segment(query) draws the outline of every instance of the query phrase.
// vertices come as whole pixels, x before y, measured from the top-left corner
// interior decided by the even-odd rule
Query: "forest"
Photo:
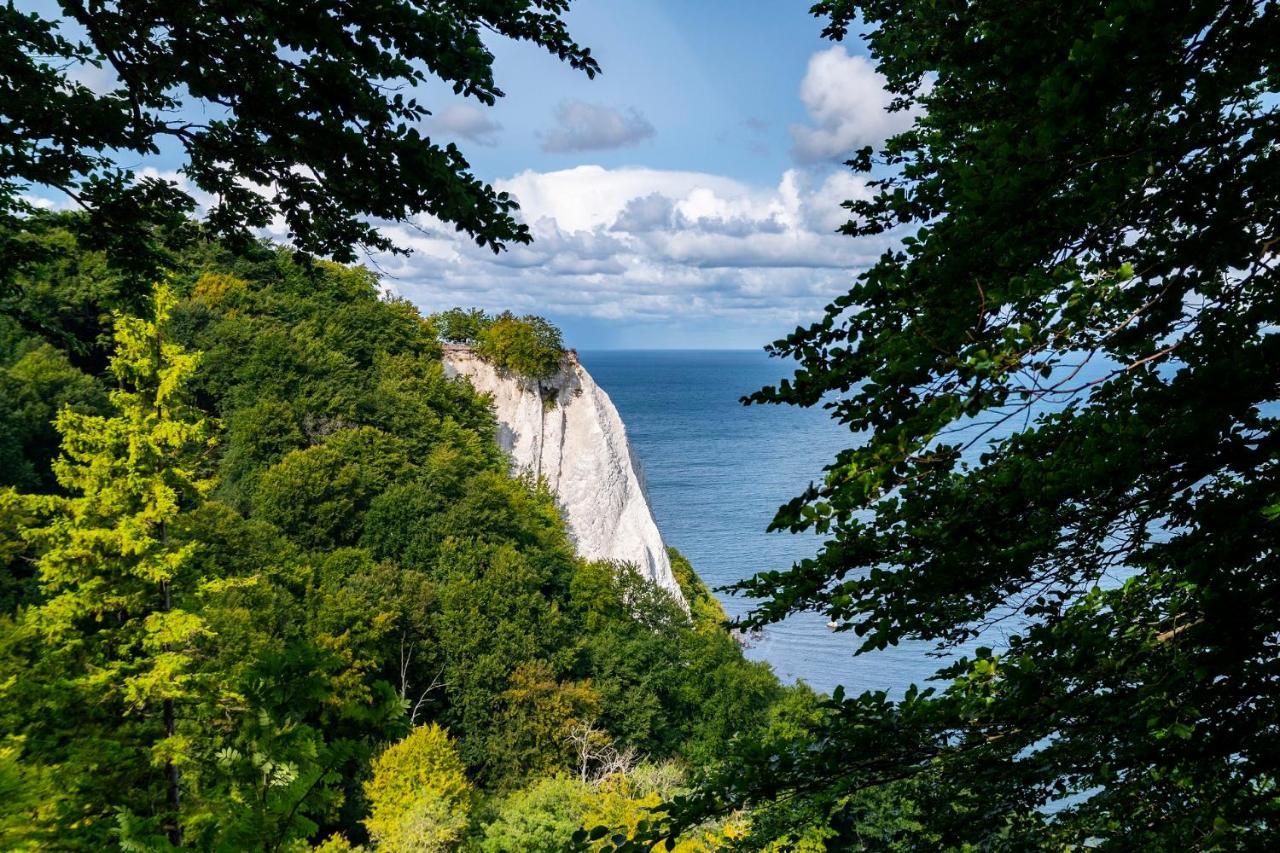
[[[812,692],[781,685],[765,665],[746,661],[723,624],[725,616],[684,559],[673,553],[689,610],[626,568],[576,558],[551,495],[539,483],[509,475],[485,400],[443,373],[435,322],[404,302],[380,299],[375,275],[332,263],[301,264],[269,243],[232,253],[215,242],[183,249],[154,294],[137,294],[153,310],[136,317],[102,253],[77,247],[68,216],[28,222],[30,240],[59,247],[56,262],[31,268],[23,282],[24,313],[51,319],[39,335],[6,320],[3,353],[4,608],[0,665],[5,848],[150,849],[168,844],[214,849],[344,849],[374,840],[380,849],[561,850],[581,826],[625,829],[684,786],[691,772],[717,762],[734,735],[784,736],[817,713]],[[698,828],[684,849],[711,849],[733,820]]]

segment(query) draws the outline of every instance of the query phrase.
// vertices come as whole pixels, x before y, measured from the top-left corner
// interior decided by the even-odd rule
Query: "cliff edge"
[[[623,561],[635,565],[642,574],[683,601],[668,555],[645,495],[621,418],[607,394],[596,385],[573,351],[568,351],[558,372],[545,380],[529,380],[498,369],[464,345],[444,344],[443,362],[447,375],[466,377],[476,390],[491,397],[498,425],[498,442],[511,459],[513,471],[543,478],[556,496],[579,554],[586,559]]]

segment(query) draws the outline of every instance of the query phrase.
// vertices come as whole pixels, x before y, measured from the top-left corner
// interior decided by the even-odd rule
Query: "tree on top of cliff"
[[[439,339],[452,343],[465,344],[475,344],[484,330],[492,323],[492,319],[480,308],[465,309],[458,306],[428,317],[428,321]]]
[[[529,230],[514,219],[515,201],[475,178],[460,150],[425,137],[421,125],[431,114],[417,92],[434,78],[488,106],[501,96],[482,31],[534,43],[591,77],[600,70],[590,51],[571,40],[563,19],[568,0],[421,3],[407,0],[373,3],[317,2],[305,4],[275,0],[236,4],[180,0],[93,3],[61,0],[61,16],[0,5],[0,76],[8,93],[0,107],[0,267],[9,268],[32,248],[15,233],[33,209],[25,195],[33,185],[57,188],[91,214],[85,233],[112,250],[113,263],[150,262],[155,225],[183,226],[198,192],[211,196],[204,223],[215,233],[241,239],[278,216],[287,224],[293,245],[304,253],[351,261],[357,249],[399,250],[370,220],[403,221],[421,213],[436,217],[497,251],[507,244],[529,242]],[[164,151],[181,151],[187,188],[155,175],[139,177],[123,164]]]
[[[832,0],[816,5],[837,40],[858,20],[899,107],[918,109],[919,119],[880,152],[858,151],[850,165],[872,173],[874,196],[849,203],[849,235],[882,235],[904,224],[912,229],[814,323],[773,344],[773,353],[800,361],[794,378],[752,395],[753,402],[825,406],[858,437],[817,483],[778,512],[772,527],[827,536],[818,555],[742,583],[739,590],[765,600],[746,622],[760,626],[812,608],[858,634],[866,651],[922,639],[967,656],[944,669],[941,694],[837,696],[830,721],[805,749],[750,753],[733,762],[703,804],[719,809],[757,801],[830,823],[842,849],[891,846],[866,831],[859,792],[910,782],[917,807],[900,849],[1186,849],[1270,849],[1279,844],[1280,570],[1280,438],[1276,430],[1280,353],[1280,4],[1270,0],[965,3],[930,0]]]
[[[466,309],[457,307],[429,316],[428,323],[438,338],[447,342],[474,346],[475,352],[497,367],[524,378],[539,380],[552,376],[560,369],[565,353],[560,330],[547,319],[534,315],[517,316],[508,311],[492,317],[479,309]]]
[[[495,318],[480,332],[476,347],[477,353],[498,367],[525,378],[539,380],[553,376],[560,368],[565,354],[560,330],[544,318],[533,315],[517,317],[509,312],[504,312]]]

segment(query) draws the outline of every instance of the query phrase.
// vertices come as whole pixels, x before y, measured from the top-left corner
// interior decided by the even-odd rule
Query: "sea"
[[[822,540],[814,535],[766,531],[778,507],[823,476],[823,469],[841,448],[851,446],[855,437],[821,408],[741,404],[742,396],[791,374],[787,364],[760,351],[693,350],[579,351],[580,360],[619,410],[643,475],[651,505],[665,542],[683,552],[709,587],[722,587],[764,570],[783,569],[819,550]],[[898,699],[911,683],[925,687],[941,664],[931,643],[908,643],[856,656],[859,639],[850,632],[832,631],[825,615],[810,612],[794,615],[750,640],[745,653],[751,658],[768,662],[783,681],[800,681],[828,694],[841,684],[849,695],[880,690]],[[749,599],[716,593],[731,617],[743,615],[753,607]]]

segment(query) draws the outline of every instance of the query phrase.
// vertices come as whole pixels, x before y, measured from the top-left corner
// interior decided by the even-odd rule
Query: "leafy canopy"
[[[891,785],[913,803],[893,830],[897,843],[919,847],[1170,849],[1272,847],[1277,841],[1280,582],[1277,443],[1280,185],[1280,4],[1271,1],[954,3],[929,0],[829,0],[814,7],[838,40],[858,21],[899,107],[921,111],[913,127],[877,151],[855,152],[852,168],[870,174],[874,196],[849,202],[848,234],[897,241],[819,321],[773,344],[774,354],[799,360],[794,378],[754,394],[751,402],[825,406],[860,438],[828,467],[826,477],[778,512],[773,528],[825,534],[819,554],[738,585],[764,601],[746,622],[759,625],[814,608],[860,636],[864,651],[922,638],[964,657],[941,670],[941,693],[841,698],[810,748],[746,754],[735,770],[709,785],[701,807],[757,801],[807,803],[793,817],[827,822],[845,846],[856,846],[871,790]]]
[[[180,766],[189,759],[194,743],[175,726],[178,703],[186,714],[232,699],[221,684],[195,671],[199,644],[209,630],[194,606],[217,586],[217,580],[193,573],[194,544],[173,539],[170,531],[214,485],[206,467],[214,425],[190,406],[189,385],[199,358],[166,338],[164,328],[175,301],[171,288],[163,286],[156,290],[154,319],[116,317],[117,349],[109,368],[120,386],[109,395],[114,415],[100,416],[63,408],[54,423],[62,438],[62,456],[52,465],[59,485],[70,494],[33,496],[26,502],[39,522],[21,530],[22,537],[40,550],[36,570],[43,601],[22,616],[42,654],[38,669],[55,671],[59,690],[46,697],[48,720],[41,735],[48,737],[70,724],[59,770],[64,786],[75,793],[60,798],[66,809],[94,812],[96,796],[127,810],[114,784],[132,777],[164,791],[170,809],[160,817],[171,842],[182,840],[177,794]],[[99,739],[109,731],[123,751],[110,759],[101,779],[87,792],[70,781],[104,761]],[[165,767],[164,777],[146,771],[147,764]],[[95,705],[94,713],[81,714],[81,705]]]
[[[435,724],[420,727],[377,757],[373,764],[373,776],[365,787],[371,810],[366,823],[379,848],[392,853],[409,853],[413,851],[441,851],[453,849],[466,827],[470,807],[471,787],[465,776],[465,768],[447,732]]]
[[[29,256],[31,247],[20,236],[19,218],[33,209],[23,195],[32,185],[57,188],[91,214],[84,235],[111,249],[116,265],[155,248],[151,223],[181,228],[195,204],[190,191],[163,177],[136,175],[128,164],[162,151],[182,154],[181,174],[194,189],[214,197],[204,222],[214,233],[240,239],[280,215],[288,226],[290,243],[302,252],[352,261],[358,248],[397,250],[370,220],[405,221],[422,213],[436,217],[497,251],[510,242],[529,242],[529,230],[514,219],[515,201],[472,176],[468,162],[455,145],[435,142],[423,130],[431,112],[421,92],[437,80],[457,93],[491,106],[501,95],[482,32],[533,43],[591,77],[600,70],[592,54],[569,36],[563,19],[567,0],[468,2],[296,3],[213,4],[194,0],[99,3],[64,0],[53,10],[31,13],[11,4],[0,7],[0,42],[6,95],[0,108],[0,216],[6,261]]]
[[[548,378],[560,370],[565,353],[559,329],[543,318],[532,315],[517,318],[508,311],[499,315],[480,333],[476,348],[477,353],[500,368],[529,379],[540,380]]]
[[[568,772],[588,786],[644,757],[693,770],[721,760],[732,737],[774,726],[775,708],[793,697],[763,664],[745,660],[690,566],[673,554],[691,614],[633,569],[577,558],[552,495],[537,483],[511,477],[488,403],[466,383],[446,376],[436,331],[408,304],[382,298],[370,272],[326,262],[303,263],[276,245],[179,244],[167,317],[124,355],[184,366],[165,402],[168,421],[224,425],[215,444],[146,452],[132,468],[116,456],[150,446],[144,430],[94,456],[96,504],[52,476],[59,435],[40,423],[54,403],[67,403],[66,422],[100,427],[120,420],[108,397],[122,384],[109,367],[116,343],[95,318],[122,308],[116,273],[74,236],[84,217],[54,213],[27,221],[29,239],[63,247],[60,255],[27,268],[19,309],[54,324],[38,332],[0,314],[0,429],[16,439],[0,457],[0,485],[38,488],[37,497],[0,489],[0,787],[19,817],[0,820],[5,845],[96,851],[123,843],[153,849],[180,826],[182,845],[198,849],[352,849],[369,841],[372,804],[366,792],[379,754],[422,727],[446,729],[468,797],[469,817],[436,796],[391,812],[407,846],[480,844],[506,795]],[[145,540],[148,555],[182,555],[169,586],[174,624],[168,625],[160,578],[131,575],[140,555],[97,558],[118,516],[114,496],[180,494]],[[72,590],[82,611],[55,645],[41,637],[37,618],[61,592]],[[547,817],[546,844],[564,846],[587,812]],[[43,564],[72,565],[78,573],[64,588],[42,584]],[[165,765],[170,756],[178,773],[179,806],[171,807]],[[125,680],[136,676],[136,706],[126,703]],[[506,839],[528,824],[521,818],[499,834]],[[110,677],[103,685],[83,681],[94,671]],[[155,678],[163,660],[172,684]],[[173,699],[172,734],[163,709]],[[192,476],[201,488],[177,488]],[[147,638],[149,623],[167,632]]]
[[[430,321],[438,337],[444,341],[461,344],[473,344],[478,341],[483,331],[491,325],[493,319],[481,309],[475,308],[467,309],[455,307],[431,316]]]

